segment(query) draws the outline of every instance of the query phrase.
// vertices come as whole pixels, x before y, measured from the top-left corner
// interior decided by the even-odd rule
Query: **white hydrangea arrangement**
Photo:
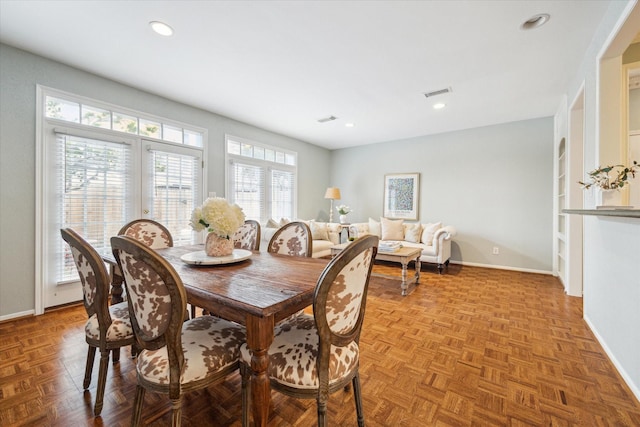
[[[191,227],[196,231],[208,230],[223,238],[230,239],[233,235],[245,221],[245,215],[240,207],[236,204],[229,204],[225,198],[214,197],[206,199],[201,207],[198,207],[193,210],[190,222]]]
[[[348,214],[352,211],[350,207],[346,205],[339,205],[335,207],[340,215],[344,215]]]

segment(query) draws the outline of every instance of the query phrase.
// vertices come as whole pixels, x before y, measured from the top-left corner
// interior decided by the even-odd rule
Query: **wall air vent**
[[[431,97],[447,93],[452,92],[452,91],[451,87],[447,87],[449,88],[446,88],[438,90],[425,93],[424,92],[424,96],[428,98]]]
[[[329,116],[327,117],[316,120],[320,123],[324,123],[336,120],[338,118],[334,116]]]

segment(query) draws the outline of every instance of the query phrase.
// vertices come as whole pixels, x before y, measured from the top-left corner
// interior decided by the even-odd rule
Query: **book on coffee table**
[[[380,241],[378,245],[378,251],[383,252],[395,252],[402,248],[402,244],[400,242],[396,241]]]

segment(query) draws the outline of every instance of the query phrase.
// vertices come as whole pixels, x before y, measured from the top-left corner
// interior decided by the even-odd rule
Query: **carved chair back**
[[[106,342],[105,333],[112,321],[109,311],[108,306],[110,279],[104,263],[101,257],[93,247],[80,235],[70,228],[60,229],[62,238],[69,245],[80,279],[82,287],[84,306],[89,317],[96,315],[98,320],[100,332],[100,342]]]
[[[170,369],[170,383],[179,389],[180,385],[180,375],[184,361],[181,342],[182,324],[186,316],[186,293],[182,282],[175,270],[164,258],[136,239],[125,236],[111,237],[112,252],[124,277],[132,320],[132,324],[139,346],[146,350],[154,350],[167,346]]]
[[[246,220],[244,224],[237,230],[233,237],[235,248],[259,251],[261,230],[260,224],[254,220]]]
[[[117,235],[125,235],[145,244],[145,245],[154,249],[159,249],[173,246],[173,239],[171,234],[165,226],[156,221],[148,219],[138,219],[130,222],[121,228]]]
[[[364,317],[369,280],[377,251],[378,240],[377,236],[370,235],[359,239],[350,245],[331,261],[319,279],[315,290],[313,308],[319,339],[319,356],[317,360],[318,373],[321,387],[328,384],[329,366],[332,346],[337,347],[344,347],[353,342],[358,343]]]
[[[312,235],[309,226],[302,222],[294,221],[283,226],[276,231],[270,241],[267,250],[271,253],[276,253],[300,257],[312,257]]]

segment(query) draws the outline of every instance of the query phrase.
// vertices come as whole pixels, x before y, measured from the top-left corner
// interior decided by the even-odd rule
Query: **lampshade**
[[[338,199],[338,201],[341,197],[341,196],[339,188],[335,187],[328,187],[325,193],[325,199],[330,199],[334,200]]]

